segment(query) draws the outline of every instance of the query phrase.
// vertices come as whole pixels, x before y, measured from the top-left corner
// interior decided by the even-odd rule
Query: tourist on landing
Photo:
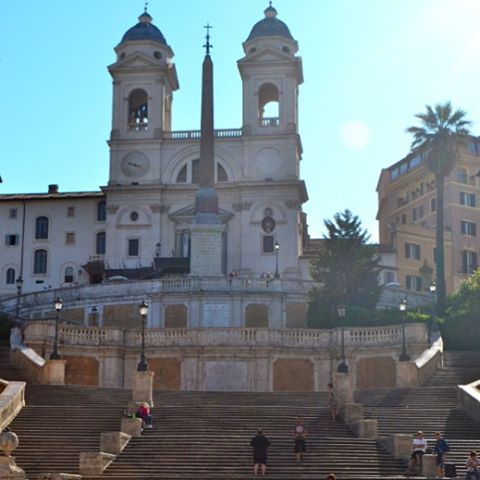
[[[270,442],[266,436],[265,437],[261,428],[257,432],[256,436],[252,438],[250,444],[253,448],[254,475],[258,475],[260,468],[262,476],[266,474],[267,454],[267,450],[270,444]]]
[[[328,404],[330,409],[330,413],[332,422],[335,422],[337,418],[338,402],[338,398],[332,383],[328,383]]]
[[[412,448],[412,452],[409,464],[410,471],[421,466],[422,456],[426,453],[427,447],[427,442],[423,435],[423,431],[418,431],[413,441]]]
[[[146,402],[142,402],[135,415],[137,418],[141,418],[142,420],[142,427],[150,429],[153,428],[153,418],[151,414],[150,413],[150,408],[148,403]]]
[[[436,432],[435,437],[434,452],[436,455],[437,475],[443,478],[444,474],[444,470],[443,465],[444,465],[445,457],[450,448],[448,444],[442,436],[440,432]]]
[[[306,437],[308,433],[303,423],[303,419],[300,417],[296,417],[296,423],[294,431],[295,439],[295,445],[294,449],[296,456],[297,464],[301,464],[303,461],[304,454],[306,451]]]
[[[480,480],[480,462],[477,457],[476,451],[471,451],[466,461],[467,471],[465,478],[465,480]]]

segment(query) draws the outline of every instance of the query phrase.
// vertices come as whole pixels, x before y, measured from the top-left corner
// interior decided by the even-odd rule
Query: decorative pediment
[[[186,206],[169,214],[170,219],[177,224],[187,224],[192,222],[195,214],[195,208],[194,204]],[[229,219],[233,217],[233,213],[225,209],[219,208],[219,216],[222,223],[226,223]]]
[[[278,61],[295,61],[296,57],[292,58],[291,54],[284,52],[280,50],[269,48],[265,48],[259,50],[254,53],[250,54],[246,57],[239,61],[240,64],[245,63],[267,62]]]
[[[134,54],[129,56],[109,66],[109,70],[112,70],[128,68],[139,68],[152,67],[159,68],[159,62],[153,58],[141,52],[138,52]]]

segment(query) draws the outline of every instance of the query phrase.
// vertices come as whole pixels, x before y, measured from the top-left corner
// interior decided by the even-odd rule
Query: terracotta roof
[[[0,194],[0,202],[3,201],[42,200],[59,200],[70,199],[93,198],[104,198],[105,194],[99,191],[97,192],[73,192],[51,193],[22,193],[4,194]]]

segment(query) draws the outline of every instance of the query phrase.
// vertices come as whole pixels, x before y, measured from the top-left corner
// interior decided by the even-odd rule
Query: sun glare
[[[361,150],[365,148],[368,144],[370,140],[371,136],[370,130],[365,122],[357,120],[353,121],[349,121],[344,124],[341,129],[340,135],[343,142],[345,146],[353,150]]]

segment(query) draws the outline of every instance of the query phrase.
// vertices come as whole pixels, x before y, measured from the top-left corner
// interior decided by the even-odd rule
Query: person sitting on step
[[[148,403],[146,402],[142,402],[140,406],[137,410],[136,415],[135,413],[136,418],[141,418],[142,420],[142,427],[150,429],[153,428],[153,418],[151,414],[150,413],[150,407]]]
[[[465,480],[480,480],[480,462],[477,457],[476,451],[471,451],[468,458],[466,462],[467,470]]]
[[[423,435],[423,431],[417,431],[416,437],[413,441],[412,448],[413,449],[409,463],[409,467],[410,471],[421,469],[422,457],[426,452],[427,448],[427,442]]]
[[[327,475],[326,480],[336,480],[336,475],[333,473],[331,473]]]

